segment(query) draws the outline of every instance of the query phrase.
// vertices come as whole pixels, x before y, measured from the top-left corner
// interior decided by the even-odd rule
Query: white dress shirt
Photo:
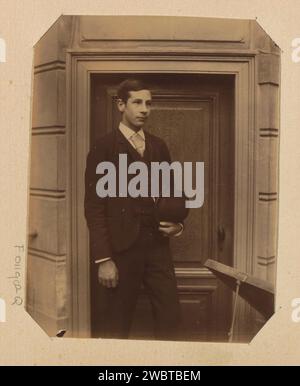
[[[139,134],[141,138],[145,141],[145,134],[142,128],[138,131],[136,132],[121,122],[120,121],[119,128],[119,129],[121,132],[133,147],[134,148],[136,149],[136,147],[134,143],[131,139],[134,135]],[[146,147],[146,142],[145,145]]]

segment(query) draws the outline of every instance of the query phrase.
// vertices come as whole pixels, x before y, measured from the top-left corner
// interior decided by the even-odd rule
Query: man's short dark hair
[[[149,89],[145,83],[141,80],[137,79],[126,79],[119,85],[117,93],[118,98],[122,100],[125,104],[130,96],[129,93],[131,91],[150,90]]]

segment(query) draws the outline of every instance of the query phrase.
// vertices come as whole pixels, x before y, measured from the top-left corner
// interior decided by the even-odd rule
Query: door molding
[[[70,51],[67,55],[67,108],[68,112],[67,127],[68,143],[71,167],[68,180],[69,204],[69,240],[68,245],[70,258],[68,263],[72,286],[71,291],[71,327],[73,336],[89,336],[90,314],[89,297],[88,232],[83,213],[84,185],[83,181],[86,157],[89,149],[89,131],[90,75],[96,73],[129,73],[208,74],[229,74],[235,76],[235,176],[234,193],[235,197],[234,232],[234,267],[245,272],[252,273],[255,259],[255,217],[256,213],[255,188],[255,134],[255,109],[248,106],[254,107],[255,101],[255,55],[239,56],[185,55],[164,55],[136,54],[104,53]],[[241,300],[239,307],[239,319],[249,318],[249,310],[246,304]]]

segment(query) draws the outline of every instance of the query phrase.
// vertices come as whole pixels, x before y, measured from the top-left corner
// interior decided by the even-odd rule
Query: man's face
[[[129,127],[136,131],[143,127],[150,113],[151,105],[151,94],[149,90],[142,90],[138,91],[130,91],[129,94],[130,95],[126,103],[126,105],[121,99],[118,103],[118,107],[122,114],[122,122]]]

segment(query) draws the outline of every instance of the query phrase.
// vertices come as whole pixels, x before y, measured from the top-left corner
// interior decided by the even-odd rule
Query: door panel
[[[193,99],[181,94],[165,97],[157,96],[154,101],[153,108],[146,127],[150,132],[159,136],[165,140],[170,150],[172,160],[180,161],[182,163],[185,161],[193,162],[200,161],[204,162],[205,168],[204,178],[205,202],[208,198],[209,186],[208,169],[209,161],[209,138],[211,117],[210,114],[210,101],[201,101],[201,95],[198,96],[199,100],[196,100],[197,96]],[[209,234],[211,220],[209,214],[209,206],[204,204],[203,208],[198,208],[191,210],[185,224],[186,228],[190,232],[183,232],[182,236],[177,239],[172,238],[172,244],[173,256],[175,261],[205,261],[207,257],[210,246]]]
[[[169,148],[172,160],[197,162],[204,162],[204,205],[200,208],[192,209],[185,223],[185,229],[181,237],[172,239],[171,243],[184,322],[184,335],[177,338],[188,340],[226,340],[226,334],[229,328],[231,309],[231,293],[202,265],[207,259],[211,258],[230,265],[232,261],[233,209],[234,198],[232,194],[234,179],[234,139],[233,135],[234,123],[234,78],[229,76],[207,75],[173,75],[145,74],[142,76],[151,89],[153,98],[153,107],[145,129],[165,140]],[[117,86],[127,75],[104,75],[96,74],[91,76],[91,143],[108,131],[117,128],[120,118],[115,102]],[[150,305],[142,289],[136,312],[131,334],[131,338],[152,338],[152,319]]]

